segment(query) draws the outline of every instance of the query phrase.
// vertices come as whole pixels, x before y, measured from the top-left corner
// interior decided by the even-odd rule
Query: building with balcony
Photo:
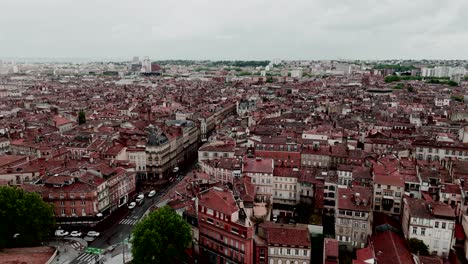
[[[374,211],[381,212],[397,216],[401,214],[402,203],[402,199],[405,185],[404,180],[399,172],[396,171],[388,175],[380,174],[374,175],[374,188],[373,201]]]
[[[220,189],[215,187],[202,194],[198,202],[199,239],[199,243],[202,257],[206,263],[240,263],[253,264],[253,234],[254,230],[253,225],[244,209],[241,201],[236,201],[232,192],[227,189]]]
[[[429,202],[408,197],[405,197],[402,221],[402,227],[404,235],[406,239],[416,238],[424,242],[428,247],[430,253],[436,255],[444,257],[448,257],[450,251],[454,243],[454,234],[456,217],[454,211],[449,205],[442,203]]]

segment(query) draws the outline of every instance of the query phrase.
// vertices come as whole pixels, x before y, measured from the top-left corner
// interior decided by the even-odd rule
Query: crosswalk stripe
[[[137,219],[124,219],[120,221],[119,224],[132,225],[136,224],[139,220]]]
[[[94,259],[95,257],[95,256],[91,254],[87,254],[89,255],[83,260],[87,262],[88,262]]]
[[[79,260],[81,262],[85,262],[87,263],[93,260],[94,258],[95,260],[95,255],[88,253],[83,253],[76,259]]]

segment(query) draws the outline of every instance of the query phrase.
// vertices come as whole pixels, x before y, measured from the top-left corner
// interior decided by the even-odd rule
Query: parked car
[[[89,231],[87,234],[87,236],[94,237],[96,237],[100,236],[100,233],[95,231]]]
[[[148,195],[149,198],[154,197],[156,195],[156,191],[155,190],[151,190]]]
[[[277,222],[278,218],[277,215],[273,215],[272,220],[273,222]]]
[[[55,235],[59,237],[61,237],[69,235],[69,232],[66,231],[61,229],[59,229],[55,231]]]
[[[140,199],[142,200],[137,200],[137,205],[140,206],[143,204],[144,204],[144,199]]]
[[[82,232],[76,231],[72,231],[70,235],[73,237],[81,237],[82,236]]]
[[[136,206],[136,202],[131,202],[128,207],[128,209],[134,209]]]
[[[92,242],[97,238],[95,237],[87,236],[83,238],[85,239],[84,240],[88,242]]]
[[[136,199],[137,204],[140,200],[143,200],[145,196],[143,195],[145,194],[139,194]]]
[[[179,167],[175,167],[173,170],[173,173],[177,173],[179,171]]]

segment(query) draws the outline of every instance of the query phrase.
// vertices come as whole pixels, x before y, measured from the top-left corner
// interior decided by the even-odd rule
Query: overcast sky
[[[468,59],[468,0],[270,0],[69,0],[0,0],[0,57],[40,57],[127,58],[146,55],[154,59],[337,59],[433,58],[438,59]]]

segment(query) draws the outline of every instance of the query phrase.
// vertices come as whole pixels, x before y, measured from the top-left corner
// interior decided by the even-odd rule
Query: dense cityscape
[[[299,60],[232,61],[160,60],[136,56],[125,61],[64,62],[27,59],[4,59],[0,61],[0,212],[3,220],[0,229],[0,263],[262,263],[266,264],[351,263],[467,263],[468,255],[468,144],[468,61],[456,60]]]

